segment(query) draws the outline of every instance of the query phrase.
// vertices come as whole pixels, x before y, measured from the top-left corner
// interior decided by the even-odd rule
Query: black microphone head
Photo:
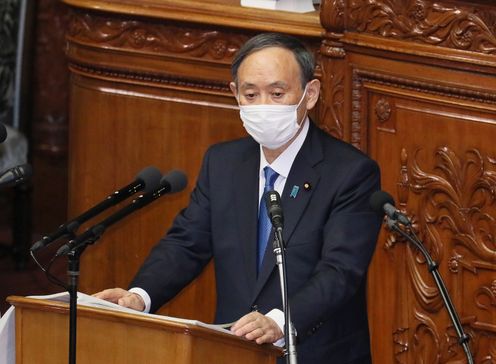
[[[284,220],[280,196],[278,192],[274,190],[270,190],[265,195],[265,200],[268,214],[271,220],[273,225],[276,229],[278,228],[282,228],[284,224]]]
[[[1,123],[0,124],[0,143],[4,142],[6,140],[7,136],[7,130],[5,125]]]
[[[395,207],[395,203],[393,198],[389,193],[380,190],[375,192],[370,196],[369,203],[370,207],[375,211],[380,214],[384,214],[384,206],[385,204],[389,204]]]
[[[144,183],[144,192],[148,192],[152,191],[156,189],[160,186],[162,175],[159,169],[153,166],[148,166],[142,170],[137,174],[136,179]]]
[[[185,173],[179,170],[173,170],[164,176],[163,176],[160,182],[160,185],[165,186],[169,186],[169,192],[172,193],[178,192],[182,190],[186,187],[187,183],[187,177]]]

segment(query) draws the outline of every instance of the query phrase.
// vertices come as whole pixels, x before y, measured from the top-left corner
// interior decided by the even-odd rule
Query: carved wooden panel
[[[101,46],[144,51],[157,54],[177,54],[188,57],[221,61],[229,64],[233,56],[240,47],[248,38],[247,34],[223,31],[213,28],[195,26],[194,24],[185,25],[164,22],[159,20],[137,20],[133,17],[112,17],[82,12],[73,12],[67,35],[71,39],[83,43],[93,43]]]
[[[439,266],[465,330],[471,338],[470,345],[478,363],[489,363],[495,360],[496,328],[494,321],[496,310],[493,290],[496,267],[495,219],[496,215],[496,163],[492,136],[496,130],[496,85],[490,76],[462,74],[429,66],[417,66],[417,72],[410,73],[411,64],[362,55],[351,55],[350,59],[355,67],[352,71],[353,122],[360,136],[367,140],[358,144],[381,164],[383,188],[393,194],[399,208],[411,217],[414,229]],[[464,355],[435,284],[420,253],[395,234],[384,230],[381,234],[369,277],[369,307],[374,357],[380,363],[448,363],[463,362]],[[431,72],[439,72],[438,79],[428,79]]]
[[[439,267],[466,332],[470,337],[470,345],[476,363],[496,363],[496,302],[494,293],[496,264],[495,222],[496,214],[496,168],[493,138],[496,131],[496,78],[494,70],[496,63],[496,7],[488,1],[366,0],[348,0],[345,5],[345,26],[340,41],[343,45],[346,65],[344,115],[349,114],[350,141],[376,159],[381,167],[383,189],[393,194],[399,208],[413,219],[413,229],[421,238]],[[401,238],[384,228],[380,236],[369,274],[369,311],[374,362],[411,364],[424,363],[464,363],[466,359],[439,293],[421,255]]]
[[[323,2],[320,15],[321,21],[327,30],[324,34],[320,49],[320,61],[318,62],[317,73],[322,83],[320,101],[318,106],[320,127],[325,131],[338,138],[349,140],[345,130],[344,95],[345,73],[346,63],[344,58],[346,54],[340,39],[344,30],[344,0],[336,0],[329,2]]]
[[[471,4],[461,2],[445,1],[410,0],[401,1],[389,0],[349,0],[348,23],[347,29],[363,33],[368,33],[387,38],[400,39],[444,47],[490,54],[496,54],[496,10],[482,1]]]

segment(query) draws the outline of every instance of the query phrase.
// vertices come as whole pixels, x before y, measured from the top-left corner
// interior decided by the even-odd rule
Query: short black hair
[[[239,50],[236,54],[232,62],[231,68],[231,72],[233,80],[237,85],[237,76],[239,67],[246,57],[255,52],[270,47],[278,47],[286,49],[293,53],[300,67],[301,79],[302,87],[304,88],[306,84],[314,78],[315,61],[313,55],[307,49],[300,40],[292,36],[278,33],[262,33],[249,39]]]

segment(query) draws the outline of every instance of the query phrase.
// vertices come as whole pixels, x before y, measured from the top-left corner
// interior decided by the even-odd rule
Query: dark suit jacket
[[[293,164],[281,197],[285,219],[283,234],[287,247],[288,284],[292,318],[297,332],[297,349],[299,364],[337,363],[342,364],[370,355],[366,303],[366,273],[375,245],[381,218],[369,208],[368,197],[381,186],[378,165],[352,146],[327,135],[311,123],[308,135]],[[259,145],[249,137],[240,140],[214,145],[207,152],[189,205],[178,215],[169,231],[152,251],[130,286],[143,288],[151,296],[153,312],[175,295],[189,282],[197,276],[210,259],[214,257],[217,289],[216,323],[233,322],[254,309],[264,314],[274,308],[281,308],[281,298],[277,268],[270,243],[257,279],[256,264],[258,205]],[[299,186],[299,191],[294,199],[290,195],[293,186]],[[311,187],[305,189],[305,182]]]

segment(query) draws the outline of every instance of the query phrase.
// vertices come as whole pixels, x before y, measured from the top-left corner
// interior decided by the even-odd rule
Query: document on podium
[[[143,316],[156,318],[162,320],[202,327],[229,334],[233,333],[227,329],[235,323],[219,324],[220,325],[212,324],[208,324],[201,321],[154,314],[146,313],[138,311],[118,305],[108,301],[103,300],[81,292],[78,292],[77,304],[80,305],[128,313]],[[69,303],[70,298],[68,292],[55,293],[57,294],[37,296],[30,296],[29,298],[41,299]]]

